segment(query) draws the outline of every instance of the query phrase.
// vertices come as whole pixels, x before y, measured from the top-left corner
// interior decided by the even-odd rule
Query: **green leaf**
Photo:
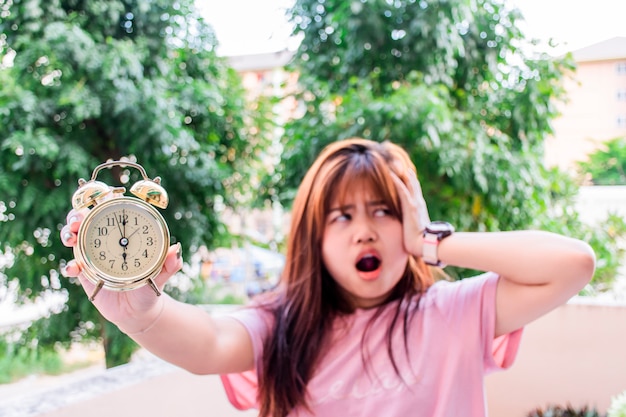
[[[186,259],[200,246],[224,243],[226,231],[213,207],[216,198],[228,205],[249,204],[256,192],[250,187],[265,170],[262,161],[273,135],[271,107],[248,104],[240,78],[215,51],[217,43],[213,29],[202,20],[192,0],[97,0],[81,2],[31,0],[4,3],[0,28],[0,57],[15,50],[13,66],[0,68],[0,247],[15,252],[15,263],[0,269],[0,275],[19,280],[21,297],[35,299],[45,290],[70,294],[65,311],[42,322],[29,336],[38,338],[37,346],[52,346],[78,339],[93,340],[107,334],[107,364],[128,360],[129,342],[105,329],[99,316],[75,282],[61,278],[59,288],[49,286],[64,261],[72,258],[72,251],[61,244],[59,235],[80,177],[89,179],[95,166],[107,160],[128,157],[142,165],[150,177],[160,176],[170,198],[170,205],[164,212],[174,241],[182,241]],[[112,185],[129,186],[141,178],[137,170],[128,170],[128,180],[120,169],[102,171],[97,178]]]

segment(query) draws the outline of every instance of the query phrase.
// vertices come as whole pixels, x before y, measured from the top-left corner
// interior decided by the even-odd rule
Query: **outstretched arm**
[[[136,290],[120,292],[102,289],[92,302],[105,318],[115,324],[139,344],[163,359],[194,373],[202,374],[239,372],[253,368],[253,352],[250,337],[244,326],[235,319],[224,317],[214,318],[198,307],[181,303],[164,294],[158,296],[147,285]],[[182,266],[179,244],[169,248],[163,269],[154,280],[159,290]],[[79,225],[86,214],[85,210],[78,211],[72,210],[68,215],[68,221],[61,231],[62,240],[66,246],[74,246]],[[66,277],[78,277],[87,294],[93,293],[94,285],[82,275],[77,263],[71,260],[63,272]]]

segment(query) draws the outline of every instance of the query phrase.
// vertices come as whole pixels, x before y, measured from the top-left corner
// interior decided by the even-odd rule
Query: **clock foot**
[[[154,281],[150,278],[148,281],[149,284],[156,294],[158,296],[162,295],[161,294],[161,292],[158,288]]]
[[[94,290],[88,299],[92,302],[93,302],[96,296],[102,288],[104,284],[104,281],[100,280],[94,289]]]

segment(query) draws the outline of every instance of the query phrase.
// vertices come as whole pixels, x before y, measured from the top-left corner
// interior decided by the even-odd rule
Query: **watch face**
[[[161,270],[169,245],[169,231],[161,215],[147,203],[132,197],[120,197],[96,205],[85,219],[78,233],[77,258],[82,261],[85,275],[94,282],[103,281],[105,286],[123,289],[134,288],[138,282],[154,277]]]
[[[441,221],[434,221],[429,224],[428,225],[426,229],[431,233],[437,234],[440,233],[446,233],[450,234],[454,231],[454,227],[449,223]]]

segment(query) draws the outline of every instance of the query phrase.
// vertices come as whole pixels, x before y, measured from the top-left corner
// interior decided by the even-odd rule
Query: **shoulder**
[[[272,317],[272,313],[261,304],[257,303],[251,303],[251,304],[239,306],[223,314],[223,316],[234,319],[240,322],[251,332],[257,332],[270,326],[273,320]]]
[[[223,317],[233,319],[237,321],[243,325],[251,337],[255,352],[259,352],[262,348],[263,342],[272,330],[273,320],[273,313],[261,303],[253,302],[248,305],[240,306],[222,314]]]

